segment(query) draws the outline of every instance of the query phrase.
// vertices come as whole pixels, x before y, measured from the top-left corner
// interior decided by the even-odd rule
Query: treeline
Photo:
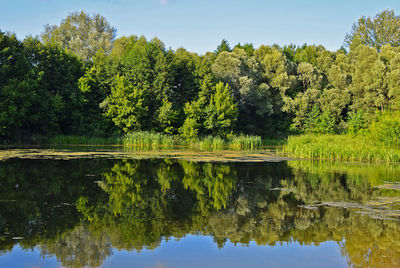
[[[361,17],[345,39],[346,47],[334,52],[317,45],[261,46],[255,49],[252,43],[231,47],[224,39],[215,51],[200,55],[189,52],[183,48],[175,50],[165,48],[164,44],[156,38],[148,40],[144,37],[132,36],[115,39],[116,30],[100,15],[91,16],[83,12],[70,14],[60,25],[46,26],[41,37],[28,37],[21,42],[14,34],[0,32],[0,139],[5,143],[20,141],[40,141],[55,135],[82,135],[94,137],[110,137],[136,131],[147,131],[178,135],[187,141],[210,135],[225,138],[237,134],[248,134],[275,137],[281,137],[295,133],[356,133],[365,129],[383,113],[399,111],[400,107],[400,18],[387,9],[373,18]]]

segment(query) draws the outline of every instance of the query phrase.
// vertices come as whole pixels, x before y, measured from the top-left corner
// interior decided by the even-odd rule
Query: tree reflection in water
[[[260,245],[297,242],[303,245],[318,244],[327,241],[336,241],[351,266],[400,266],[400,226],[398,214],[399,198],[396,190],[375,188],[385,181],[392,181],[400,176],[400,168],[392,166],[364,166],[317,162],[245,163],[199,163],[180,160],[152,160],[118,160],[23,161],[11,160],[0,163],[1,208],[0,217],[0,246],[3,253],[12,249],[16,242],[12,237],[25,237],[19,244],[24,248],[39,247],[43,256],[55,255],[63,265],[71,267],[98,266],[112,253],[112,248],[138,251],[157,248],[163,239],[180,238],[188,234],[211,235],[220,248],[228,241],[244,244],[254,241]]]

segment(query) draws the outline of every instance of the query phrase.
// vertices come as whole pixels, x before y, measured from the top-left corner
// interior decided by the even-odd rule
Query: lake
[[[0,165],[0,267],[172,267],[400,267],[400,166],[396,164],[377,165],[356,163],[302,161],[276,157],[264,152],[189,153],[89,152],[66,152],[31,150],[15,150],[2,153]]]

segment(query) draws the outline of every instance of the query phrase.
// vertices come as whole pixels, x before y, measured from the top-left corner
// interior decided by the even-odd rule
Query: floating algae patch
[[[275,152],[267,150],[259,151],[209,151],[211,152],[203,151],[177,150],[164,151],[133,151],[117,149],[113,150],[106,150],[102,149],[89,151],[80,151],[64,149],[13,149],[11,150],[0,150],[0,160],[13,159],[45,159],[64,160],[88,158],[122,159],[138,159],[161,158],[181,159],[199,162],[278,162],[287,160],[291,160],[289,158],[277,156]]]

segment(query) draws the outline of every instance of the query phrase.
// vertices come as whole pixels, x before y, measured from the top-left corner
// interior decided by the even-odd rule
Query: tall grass
[[[234,136],[226,139],[216,136],[208,136],[199,139],[188,141],[183,139],[179,136],[174,136],[160,133],[142,132],[134,132],[126,135],[123,139],[123,144],[125,147],[142,149],[159,149],[186,148],[200,150],[208,150],[231,149],[248,149],[250,150],[258,148],[262,145],[261,137],[255,136]]]
[[[400,146],[389,146],[368,137],[352,137],[344,135],[301,135],[299,136],[293,136],[288,138],[287,145],[280,150],[291,156],[303,158],[355,161],[382,162],[400,162]]]
[[[209,150],[214,150],[223,149],[227,146],[227,142],[223,139],[219,137],[207,136],[202,139],[197,140],[193,140],[189,142],[187,142],[187,147],[192,148],[190,149]]]
[[[264,145],[261,137],[257,136],[244,135],[234,136],[225,139],[217,136],[208,136],[198,139],[188,141],[177,135],[171,135],[160,133],[156,133],[144,131],[138,131],[136,132],[129,133],[122,137],[118,138],[103,138],[79,136],[73,136],[61,135],[50,138],[46,143],[50,145],[121,145],[126,148],[131,149],[146,150],[184,148],[199,150],[220,150],[224,149],[245,150],[251,150],[259,148]]]
[[[253,136],[245,135],[241,135],[239,136],[235,136],[231,138],[229,145],[230,148],[235,149],[254,149],[263,145],[262,141],[260,136]]]
[[[136,131],[138,132],[134,132],[126,134],[123,139],[123,143],[124,147],[134,148],[141,149],[158,149],[165,148],[167,149],[175,147],[179,142],[176,137],[160,133],[156,133],[140,131]]]

